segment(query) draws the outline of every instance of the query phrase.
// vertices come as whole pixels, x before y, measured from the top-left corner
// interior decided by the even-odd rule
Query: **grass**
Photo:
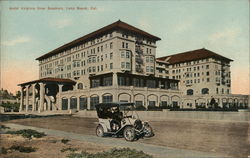
[[[9,149],[14,150],[21,152],[30,153],[30,152],[34,152],[38,149],[31,147],[27,147],[18,145],[14,145],[9,148]]]
[[[8,134],[19,134],[26,138],[29,138],[30,139],[34,137],[36,138],[40,138],[46,136],[46,134],[39,132],[35,130],[29,129],[23,129],[25,130],[11,131],[5,132]]]
[[[89,153],[85,152],[79,153],[71,153],[69,156],[68,154],[68,158],[153,158],[153,156],[143,153],[145,152],[135,150],[135,149],[124,148],[120,149],[114,148],[105,152],[101,152],[94,154]]]

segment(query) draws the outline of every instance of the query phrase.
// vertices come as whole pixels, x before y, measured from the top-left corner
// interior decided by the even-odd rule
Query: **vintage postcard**
[[[0,91],[0,157],[65,158],[176,158],[246,158],[250,156],[250,150],[249,65],[249,0],[222,0],[218,1],[204,0],[168,0],[164,1],[156,0],[84,1],[45,1],[32,0],[22,1],[12,1],[2,0],[0,4],[1,8],[0,21],[1,70]]]

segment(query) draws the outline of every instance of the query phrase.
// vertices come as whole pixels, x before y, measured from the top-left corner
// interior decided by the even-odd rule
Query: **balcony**
[[[143,64],[143,59],[142,58],[136,57],[135,60],[137,63],[142,64]]]
[[[137,52],[135,53],[142,54],[143,54],[143,50],[139,47],[136,47],[135,51]]]
[[[141,68],[136,68],[136,72],[141,73],[143,73],[143,69]]]

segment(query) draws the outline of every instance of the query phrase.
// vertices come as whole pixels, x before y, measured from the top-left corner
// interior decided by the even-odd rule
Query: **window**
[[[136,107],[143,106],[143,101],[135,101],[135,105]]]
[[[113,53],[110,53],[110,59],[114,58],[113,57]]]
[[[206,69],[209,69],[209,65],[206,65]]]
[[[121,58],[125,58],[125,52],[123,50],[121,53]]]
[[[126,43],[126,48],[128,48],[128,43]]]
[[[130,78],[128,77],[118,76],[118,85],[123,86],[129,86],[130,84]]]
[[[83,89],[83,84],[81,83],[79,83],[77,87],[79,88],[77,89]]]
[[[91,97],[90,100],[90,109],[95,109],[95,105],[99,103],[99,96],[93,96],[95,97]]]
[[[80,97],[80,110],[88,109],[87,108],[87,98],[85,97]]]
[[[187,95],[193,95],[193,90],[192,89],[188,89],[187,91]]]
[[[130,69],[130,63],[128,62],[126,62],[126,69]]]
[[[75,97],[71,98],[70,99],[70,109],[77,109],[77,98]]]
[[[113,69],[113,63],[110,63],[110,69]]]
[[[152,65],[150,70],[152,71],[150,72],[154,72],[154,67]]]
[[[113,47],[113,43],[111,41],[110,43],[110,49],[114,48]]]
[[[149,101],[149,106],[151,106],[151,107],[156,105],[156,102],[154,101]]]
[[[122,42],[122,48],[125,48],[125,44],[126,43]]]
[[[207,82],[210,82],[210,80],[211,79],[207,78]]]
[[[106,95],[108,96],[103,96],[103,103],[108,103],[113,101],[113,96],[111,95]]]
[[[150,88],[156,88],[156,81],[154,80],[147,80],[147,87]]]
[[[94,65],[92,68],[92,72],[96,72],[96,67]]]
[[[201,90],[201,94],[209,94],[209,89],[208,88],[204,88]]]
[[[121,68],[125,68],[125,62],[121,62]]]
[[[206,75],[209,76],[209,72],[206,72]]]
[[[151,63],[155,62],[154,61],[154,57],[151,57],[150,60]]]
[[[146,72],[150,72],[150,67],[148,66],[146,66]]]
[[[130,58],[130,52],[128,50],[126,53],[126,58]]]
[[[149,57],[146,57],[146,62],[149,62]]]
[[[99,87],[100,85],[100,80],[98,79],[94,79],[92,80],[91,81],[91,88]]]
[[[104,77],[103,80],[103,86],[111,86],[112,84],[112,76],[108,77]]]

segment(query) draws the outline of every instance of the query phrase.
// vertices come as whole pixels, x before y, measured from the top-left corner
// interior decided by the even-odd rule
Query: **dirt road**
[[[244,122],[215,122],[187,120],[168,120],[164,121],[154,121],[150,122],[155,132],[155,137],[148,139],[142,139],[137,142],[143,143],[183,149],[220,154],[227,156],[238,158],[240,157],[243,158],[250,154],[250,123]],[[16,123],[24,125],[39,127],[81,134],[88,135],[95,135],[95,123],[98,119],[88,118],[64,117],[53,117],[51,118],[38,118],[28,119],[12,120],[7,123]]]

